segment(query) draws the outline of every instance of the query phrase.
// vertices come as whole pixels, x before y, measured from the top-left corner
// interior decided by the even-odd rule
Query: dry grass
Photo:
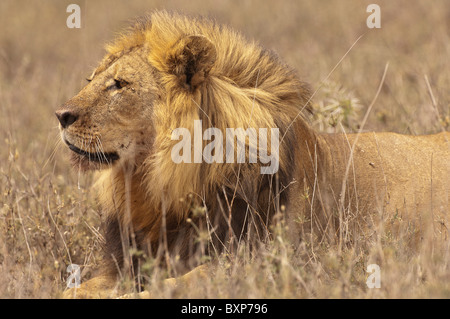
[[[367,1],[253,1],[233,2],[225,1],[205,2],[200,0],[186,1],[78,1],[83,11],[82,30],[68,29],[65,25],[67,5],[74,1],[7,1],[0,1],[0,139],[3,146],[0,151],[0,298],[57,298],[65,287],[66,267],[72,262],[83,266],[82,279],[88,279],[100,260],[100,246],[103,239],[99,233],[101,213],[89,191],[93,176],[79,176],[70,167],[64,151],[58,145],[59,138],[54,110],[82,86],[85,78],[103,54],[102,45],[127,24],[127,19],[156,8],[162,8],[212,16],[220,22],[229,24],[279,54],[316,88],[314,123],[319,130],[332,131],[339,129],[341,123],[346,130],[358,130],[358,124],[374,96],[386,63],[390,63],[384,86],[368,119],[365,130],[383,130],[414,134],[430,133],[448,129],[450,125],[450,75],[448,61],[450,49],[449,29],[450,14],[447,1],[377,1],[382,10],[382,29],[369,31],[365,26]],[[291,247],[285,237],[285,228],[276,228],[274,238],[255,254],[250,254],[244,244],[234,258],[221,257],[213,279],[199,281],[199,286],[188,291],[162,288],[158,275],[153,280],[152,290],[161,297],[242,298],[347,298],[450,297],[450,261],[448,243],[438,247],[425,238],[422,244],[411,251],[404,239],[384,234],[361,250],[350,247],[340,252],[332,245]],[[368,289],[366,267],[370,263],[380,264],[382,273],[380,289]],[[321,87],[322,82],[346,51],[362,33],[362,38]],[[155,270],[149,260],[148,270]]]

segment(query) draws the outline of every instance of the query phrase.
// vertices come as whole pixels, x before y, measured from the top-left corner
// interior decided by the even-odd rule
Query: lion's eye
[[[122,79],[114,79],[115,83],[115,86],[120,89],[126,86],[127,84],[128,86],[128,82]]]

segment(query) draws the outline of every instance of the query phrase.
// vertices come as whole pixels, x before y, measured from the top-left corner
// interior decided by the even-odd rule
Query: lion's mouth
[[[117,160],[119,159],[119,155],[115,152],[99,152],[93,153],[86,151],[83,150],[77,147],[65,140],[65,143],[68,145],[69,149],[78,154],[82,156],[83,156],[90,161],[95,162],[106,164],[111,164]]]

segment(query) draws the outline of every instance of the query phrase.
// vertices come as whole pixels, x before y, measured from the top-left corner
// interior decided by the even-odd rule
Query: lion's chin
[[[84,156],[71,152],[70,156],[70,160],[72,165],[76,170],[81,171],[85,171],[100,170],[105,169],[111,166],[111,164],[109,165],[105,163],[96,162],[90,160]]]
[[[115,152],[103,153],[105,152],[97,153],[92,153],[82,150],[66,141],[66,143],[72,152],[71,153],[71,161],[73,166],[84,171],[89,170],[99,170],[111,167],[113,164],[119,160],[119,155]]]

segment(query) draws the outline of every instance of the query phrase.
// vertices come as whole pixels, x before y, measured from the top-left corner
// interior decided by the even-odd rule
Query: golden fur
[[[256,242],[270,237],[269,227],[277,213],[292,222],[293,240],[310,240],[308,234],[342,244],[369,237],[370,230],[380,220],[391,220],[393,216],[432,216],[441,234],[448,224],[447,215],[449,204],[449,155],[448,132],[426,137],[412,137],[386,133],[365,133],[360,135],[352,155],[350,151],[357,135],[324,135],[314,132],[302,115],[309,107],[310,92],[306,84],[300,81],[293,70],[282,62],[275,54],[245,40],[240,34],[211,21],[162,12],[156,12],[138,20],[129,31],[107,46],[107,54],[90,78],[90,83],[56,113],[62,125],[62,137],[73,151],[74,167],[80,169],[101,169],[97,185],[100,203],[106,214],[106,256],[109,271],[83,285],[80,296],[109,296],[100,291],[113,288],[117,268],[128,269],[138,267],[139,261],[128,253],[130,247],[144,251],[146,256],[155,257],[176,276],[201,264],[201,256],[232,250],[242,238]],[[172,130],[182,127],[192,132],[194,120],[202,120],[203,128],[216,127],[225,132],[226,128],[280,128],[279,171],[273,175],[260,175],[260,164],[200,163],[173,163],[170,152],[178,141],[171,140]]]

